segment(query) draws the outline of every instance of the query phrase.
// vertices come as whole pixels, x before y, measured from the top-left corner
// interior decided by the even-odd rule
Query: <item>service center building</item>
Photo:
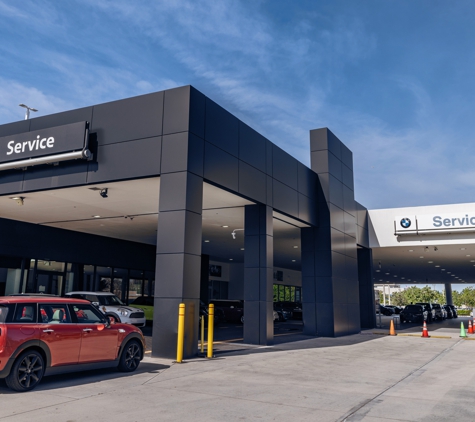
[[[175,357],[178,304],[186,303],[185,357],[197,354],[199,300],[206,303],[211,299],[244,299],[244,343],[267,345],[273,342],[273,299],[287,297],[302,302],[304,333],[309,335],[338,336],[352,334],[374,326],[374,300],[366,209],[354,200],[352,152],[326,128],[310,131],[311,170],[194,88],[187,86],[179,88],[12,123],[0,126],[0,294],[25,293],[63,294],[73,290],[112,291],[126,301],[142,296],[154,297],[153,356]]]

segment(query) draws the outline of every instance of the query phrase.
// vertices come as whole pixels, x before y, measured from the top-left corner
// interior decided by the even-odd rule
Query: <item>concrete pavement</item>
[[[65,422],[111,420],[116,422],[151,421],[240,421],[245,420],[274,421],[475,421],[475,408],[473,402],[475,383],[475,341],[459,339],[456,332],[449,338],[390,337],[366,333],[340,338],[310,338],[299,335],[273,347],[257,347],[234,343],[221,343],[215,360],[193,359],[177,365],[170,360],[146,357],[136,373],[126,375],[109,370],[45,378],[37,389],[28,393],[13,393],[0,381],[0,420],[16,422],[31,420],[38,422]]]

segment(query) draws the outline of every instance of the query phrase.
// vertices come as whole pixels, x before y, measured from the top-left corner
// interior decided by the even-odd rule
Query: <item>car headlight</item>
[[[125,309],[120,309],[120,315],[125,316],[127,316],[129,312]]]

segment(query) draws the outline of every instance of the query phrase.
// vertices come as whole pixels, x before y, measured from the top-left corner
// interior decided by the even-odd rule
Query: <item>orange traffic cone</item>
[[[430,337],[427,329],[426,321],[424,321],[422,335],[421,337],[428,337],[426,338]]]
[[[472,322],[473,321],[469,320],[468,325],[468,334],[474,334],[474,330],[473,327]]]
[[[394,322],[392,319],[390,322],[390,328],[389,335],[394,336],[396,336],[395,328],[394,326]]]

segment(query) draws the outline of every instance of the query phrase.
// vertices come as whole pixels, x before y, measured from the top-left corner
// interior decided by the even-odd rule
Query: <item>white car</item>
[[[131,307],[124,304],[117,296],[112,293],[108,292],[73,291],[65,294],[66,296],[75,298],[88,300],[100,309],[105,315],[113,318],[117,322],[125,323],[140,327],[144,327],[146,324],[146,320],[144,312],[142,309]]]

